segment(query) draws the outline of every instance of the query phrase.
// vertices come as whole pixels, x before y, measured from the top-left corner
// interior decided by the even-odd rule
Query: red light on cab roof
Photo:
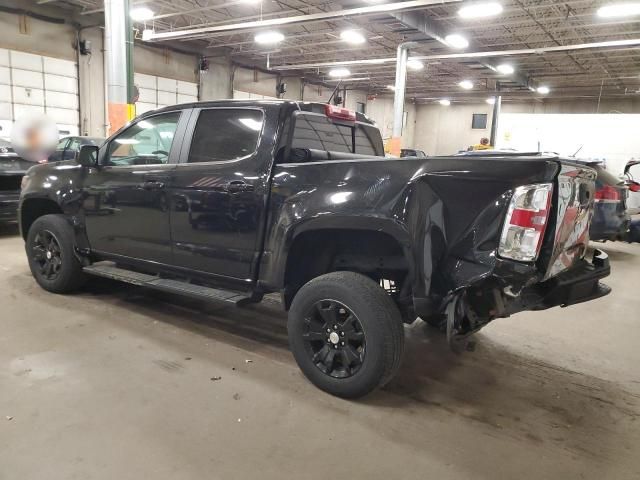
[[[326,104],[325,107],[325,115],[330,118],[335,119],[351,121],[356,121],[356,113],[348,109],[342,107]]]

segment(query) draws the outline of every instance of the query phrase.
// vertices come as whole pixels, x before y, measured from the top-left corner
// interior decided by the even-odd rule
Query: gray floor
[[[319,392],[302,377],[286,347],[285,315],[273,303],[241,310],[169,297],[106,281],[96,281],[84,293],[62,297],[42,292],[31,278],[25,262],[22,242],[13,228],[0,231],[0,479],[253,479],[311,478],[530,479],[628,479],[640,477],[640,245],[606,244],[615,271],[608,281],[615,293],[599,301],[564,309],[522,314],[494,323],[477,336],[477,352],[456,356],[448,351],[441,338],[420,322],[406,329],[408,348],[401,374],[382,391],[358,403],[341,400]]]

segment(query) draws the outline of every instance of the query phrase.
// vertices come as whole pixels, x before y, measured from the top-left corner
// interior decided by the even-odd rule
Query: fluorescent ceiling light
[[[459,34],[449,34],[445,38],[446,43],[451,47],[457,49],[463,49],[468,47],[469,43],[467,39],[463,36]]]
[[[459,81],[459,86],[464,89],[467,90],[473,89],[474,85],[472,81],[468,80],[464,80],[460,82]]]
[[[147,41],[151,40],[151,36],[154,34],[154,30],[152,29],[144,29],[142,33],[142,39],[143,41]]]
[[[494,105],[495,103],[495,99],[494,97],[490,97],[486,99],[486,103],[490,105]]]
[[[597,12],[598,16],[605,18],[618,17],[625,17],[632,16],[640,14],[640,3],[624,3],[612,4],[601,7]]]
[[[347,77],[351,75],[351,73],[349,69],[345,68],[336,68],[334,69],[333,69],[328,72],[329,76],[336,78],[338,78]]]
[[[513,74],[515,70],[513,66],[509,64],[501,64],[496,67],[496,68],[498,72],[504,75],[509,75]]]
[[[388,90],[395,91],[395,86],[393,85],[387,85],[386,87]]]
[[[502,5],[496,2],[490,2],[486,3],[476,3],[459,8],[458,15],[464,19],[474,19],[488,17],[498,15],[503,11]]]
[[[344,41],[351,44],[362,44],[366,42],[366,38],[362,34],[357,31],[353,30],[345,30],[340,33],[340,38]]]
[[[141,22],[152,19],[154,16],[154,12],[150,9],[146,7],[138,7],[130,10],[130,17],[135,21]]]
[[[544,95],[550,93],[550,88],[547,86],[540,86],[537,88],[537,92]]]
[[[261,44],[275,44],[280,42],[284,40],[285,36],[281,33],[276,31],[267,31],[256,34],[254,38],[255,42]]]
[[[449,99],[441,99],[440,101],[439,99],[439,104],[443,106],[450,106],[451,103]]]
[[[424,68],[424,64],[422,61],[414,59],[409,59],[406,64],[408,69],[415,70],[421,70]]]

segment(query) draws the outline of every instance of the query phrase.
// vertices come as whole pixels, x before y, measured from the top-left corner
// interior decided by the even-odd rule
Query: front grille
[[[0,191],[19,191],[21,187],[22,175],[12,175],[6,176],[0,175]]]

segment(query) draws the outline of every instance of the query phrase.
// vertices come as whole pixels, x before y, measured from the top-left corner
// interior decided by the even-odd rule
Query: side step
[[[187,296],[201,300],[214,301],[222,301],[231,303],[237,306],[250,303],[255,303],[256,299],[250,294],[227,290],[217,289],[193,284],[183,281],[161,278],[157,276],[141,273],[117,267],[111,264],[102,264],[98,263],[82,268],[85,273],[128,283],[135,285]]]

